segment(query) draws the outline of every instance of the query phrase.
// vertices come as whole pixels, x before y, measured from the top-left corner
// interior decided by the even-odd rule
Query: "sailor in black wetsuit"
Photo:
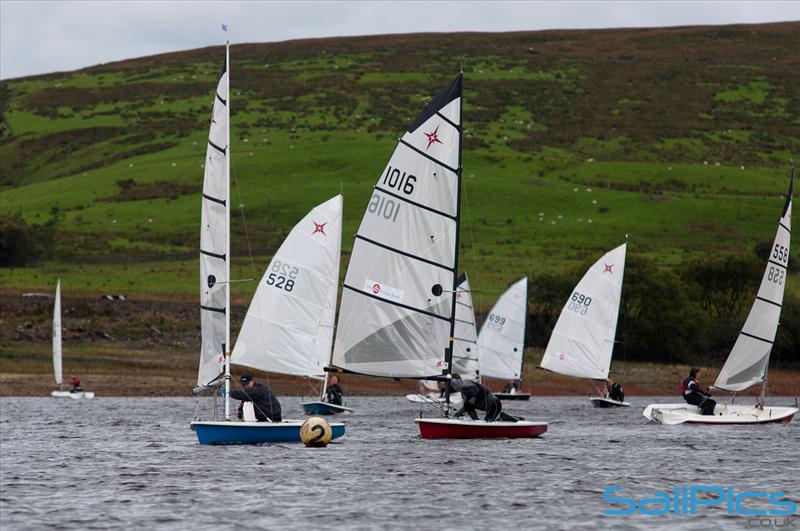
[[[701,388],[697,377],[700,371],[698,368],[692,368],[688,377],[684,379],[681,385],[682,396],[687,403],[697,406],[701,409],[702,415],[713,415],[716,402],[710,398],[710,392]]]
[[[243,418],[243,410],[244,402],[249,401],[253,402],[256,418],[259,421],[264,421],[281,422],[281,406],[276,398],[269,389],[263,384],[254,382],[252,375],[246,373],[241,376],[240,381],[242,385],[242,391],[231,389],[230,394],[231,398],[242,401],[239,406],[238,415],[240,419]]]
[[[343,402],[342,398],[343,394],[343,390],[339,384],[339,379],[337,375],[332,375],[330,381],[330,383],[326,389],[326,399],[328,403],[341,406]]]
[[[457,373],[452,375],[450,386],[452,390],[460,391],[462,396],[463,402],[462,406],[455,415],[457,417],[462,416],[466,413],[474,420],[478,420],[477,410],[487,411],[484,420],[488,422],[496,420],[501,414],[502,407],[500,399],[499,401],[488,388],[478,383],[469,380],[463,381]]]
[[[608,378],[606,383],[607,389],[608,398],[615,401],[622,402],[624,401],[624,392],[620,384],[616,383],[612,379]]]

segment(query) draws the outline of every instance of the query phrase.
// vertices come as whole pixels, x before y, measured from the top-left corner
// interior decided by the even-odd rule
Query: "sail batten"
[[[781,216],[776,229],[776,234],[754,303],[731,351],[715,382],[714,387],[734,392],[741,391],[765,381],[771,352],[778,328],[787,277],[789,258],[793,185],[796,169],[793,165],[789,188]]]
[[[545,351],[540,366],[551,371],[574,377],[594,379],[606,379],[609,373],[616,334],[626,259],[627,243],[605,254],[590,267],[570,295],[561,312]]]
[[[388,377],[426,378],[440,376],[449,370],[449,355],[455,311],[452,301],[456,283],[461,145],[460,130],[461,73],[450,85],[428,104],[399,141],[388,163],[379,176],[355,239],[343,290],[332,364],[349,372]]]

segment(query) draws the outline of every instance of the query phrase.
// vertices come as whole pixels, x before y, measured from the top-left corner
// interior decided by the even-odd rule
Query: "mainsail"
[[[60,279],[58,279],[55,297],[53,320],[53,332],[52,336],[53,356],[53,362],[55,381],[57,385],[62,385],[62,335],[61,312],[61,298]]]
[[[294,227],[272,259],[259,284],[247,313],[231,357],[232,363],[271,372],[320,378],[324,377],[324,368],[330,359],[339,278],[342,214],[342,196],[338,195],[313,209]]]
[[[527,276],[514,284],[504,293],[496,303],[483,323],[478,338],[480,376],[514,380],[521,379],[527,312]]]
[[[229,263],[230,259],[229,232],[229,114],[228,104],[229,86],[227,55],[217,87],[211,120],[206,157],[202,199],[200,247],[200,296],[202,344],[198,375],[198,385],[205,385],[213,381],[224,371],[224,351],[229,347]]]
[[[452,354],[449,350],[453,333],[457,261],[460,192],[462,75],[460,73],[451,84],[427,105],[403,136],[378,180],[356,236],[344,284],[332,364],[349,371],[376,376],[421,378],[439,376],[448,372]]]
[[[458,373],[464,378],[479,381],[479,373],[477,339],[474,311],[469,283],[466,273],[460,276],[456,292],[456,304],[452,372]]]
[[[559,373],[580,378],[603,379],[608,378],[614,344],[621,298],[627,244],[623,244],[602,256],[586,273],[570,295],[560,314],[541,362],[541,367]]]
[[[762,383],[766,378],[769,358],[778,327],[786,280],[789,256],[793,183],[797,167],[793,167],[782,215],[778,223],[777,232],[755,301],[733,348],[715,382],[714,387],[732,391],[742,391],[756,384]]]

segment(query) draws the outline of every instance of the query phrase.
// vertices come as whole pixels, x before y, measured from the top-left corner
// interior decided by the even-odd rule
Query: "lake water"
[[[97,398],[88,402],[42,398],[0,398],[0,523],[3,529],[140,527],[145,529],[334,527],[357,528],[526,528],[735,529],[748,528],[747,516],[726,516],[724,507],[701,507],[697,516],[605,516],[604,488],[621,485],[620,495],[639,499],[683,485],[716,485],[743,490],[785,491],[787,498],[800,503],[800,423],[746,427],[666,426],[647,424],[641,413],[645,404],[673,399],[632,398],[634,407],[622,410],[594,410],[585,398],[534,398],[528,403],[506,403],[504,409],[532,420],[550,421],[549,431],[541,438],[524,440],[430,441],[420,440],[414,419],[421,407],[398,397],[349,397],[347,404],[357,411],[344,417],[348,435],[323,449],[310,449],[296,443],[255,446],[200,446],[189,426],[196,405],[193,398]],[[301,417],[299,397],[283,397],[284,417]],[[771,405],[794,405],[794,399],[773,398]]]

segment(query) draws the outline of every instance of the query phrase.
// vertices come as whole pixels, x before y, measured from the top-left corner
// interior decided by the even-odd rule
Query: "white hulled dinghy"
[[[61,290],[60,285],[60,279],[58,279],[55,295],[53,321],[52,347],[55,382],[59,389],[51,392],[52,397],[60,398],[81,399],[90,399],[94,398],[94,393],[80,390],[63,391],[62,356]]]
[[[793,185],[797,167],[793,164],[789,188],[768,262],[755,300],[737,340],[712,388],[726,390],[734,393],[745,390],[755,385],[761,385],[760,397],[755,405],[722,404],[717,402],[713,415],[702,415],[699,407],[687,404],[650,404],[642,414],[649,420],[664,424],[694,423],[719,425],[744,424],[789,423],[799,409],[790,407],[770,407],[764,405],[769,359],[778,328],[788,269]]]
[[[590,267],[570,295],[561,312],[545,351],[540,366],[545,369],[568,376],[602,381],[604,386],[609,374],[616,334],[621,298],[626,257],[627,242],[605,254]],[[589,399],[595,407],[630,407],[630,402],[614,400],[606,396],[596,396]]]
[[[242,328],[237,346],[233,353],[234,361],[243,365],[276,372],[322,378],[322,370],[330,350],[338,273],[342,200],[338,196],[316,208],[294,228],[271,262],[258,287]],[[226,44],[226,58],[214,101],[206,159],[202,199],[200,261],[202,345],[196,393],[209,389],[216,391],[224,384],[224,417],[220,420],[196,420],[190,423],[201,444],[256,444],[274,442],[299,442],[303,420],[288,420],[277,422],[238,421],[231,418],[230,396],[230,213],[229,46]],[[331,423],[333,439],[344,434],[344,423]]]
[[[458,275],[461,169],[461,125],[462,77],[460,72],[453,82],[429,103],[404,134],[378,180],[356,236],[344,284],[331,370],[382,377],[449,381],[453,362]],[[422,437],[494,437],[533,436],[530,429],[542,433],[547,424],[526,422],[508,423],[416,418]],[[449,411],[449,392],[441,409]]]
[[[523,372],[525,334],[527,317],[527,295],[528,279],[526,277],[514,283],[499,298],[482,324],[478,339],[480,372],[481,376],[517,382],[521,382]],[[503,401],[516,400],[528,401],[531,395],[514,390],[513,392],[494,393],[496,397]]]

